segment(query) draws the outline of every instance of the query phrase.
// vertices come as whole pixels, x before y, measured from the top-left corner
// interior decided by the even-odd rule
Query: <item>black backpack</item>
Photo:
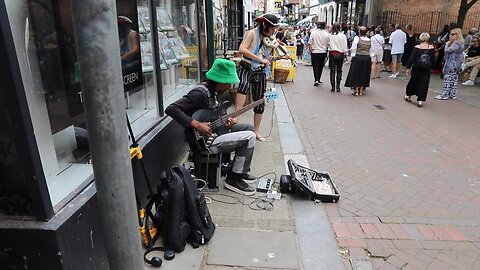
[[[431,57],[428,51],[422,50],[422,52],[418,60],[417,61],[416,65],[418,68],[425,69],[430,69],[432,64],[431,61]]]
[[[183,181],[184,189],[185,206],[186,214],[186,219],[191,228],[190,241],[193,247],[197,247],[200,245],[206,244],[212,237],[215,230],[215,226],[210,215],[204,194],[200,193],[197,188],[197,186],[189,171],[184,166],[176,166],[171,169],[171,173]]]
[[[195,248],[208,242],[211,238],[215,230],[215,225],[213,222],[206,203],[204,195],[198,191],[195,182],[190,173],[184,166],[177,166],[162,172],[161,183],[157,188],[156,211],[155,218],[159,228],[160,233],[163,237],[165,247],[176,252],[180,252],[184,250],[187,242],[190,242]]]

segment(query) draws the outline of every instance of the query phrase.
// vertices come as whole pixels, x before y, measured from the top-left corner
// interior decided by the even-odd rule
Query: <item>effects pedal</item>
[[[271,190],[274,183],[275,182],[271,179],[269,178],[260,178],[258,182],[256,190],[259,192],[267,193],[270,189]]]

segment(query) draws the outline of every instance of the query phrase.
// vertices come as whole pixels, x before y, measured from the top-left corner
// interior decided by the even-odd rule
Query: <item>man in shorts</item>
[[[380,78],[381,66],[383,55],[383,49],[385,41],[384,40],[383,36],[380,34],[381,30],[380,28],[376,28],[374,31],[375,35],[371,37],[371,45],[370,54],[372,63],[371,70],[371,79]]]
[[[389,78],[395,78],[399,75],[399,71],[403,54],[404,52],[404,47],[407,41],[406,37],[406,33],[401,30],[401,27],[398,23],[395,27],[396,29],[390,36],[389,43],[391,44],[392,48],[391,52],[392,60],[392,75],[389,76]]]

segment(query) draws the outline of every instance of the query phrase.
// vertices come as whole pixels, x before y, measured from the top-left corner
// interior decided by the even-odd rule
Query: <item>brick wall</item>
[[[386,25],[388,23],[399,23],[402,25],[409,23],[413,23],[415,32],[419,33],[426,32],[433,34],[437,33],[442,30],[444,24],[448,24],[452,22],[456,22],[458,15],[458,11],[461,0],[434,0],[430,1],[426,0],[384,0],[384,11],[388,11],[388,15],[384,12],[382,16],[382,24]],[[478,2],[470,9],[464,23],[463,32],[466,34],[471,27],[480,27],[480,2]]]
[[[431,11],[435,11],[452,12],[457,13],[460,5],[461,0],[384,0],[384,10],[398,10],[407,13],[411,13]],[[478,12],[480,11],[480,2],[478,2],[470,9],[469,13]]]

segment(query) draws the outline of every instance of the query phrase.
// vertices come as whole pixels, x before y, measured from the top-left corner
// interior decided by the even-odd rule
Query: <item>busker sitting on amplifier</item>
[[[206,74],[207,79],[200,84],[196,86],[188,93],[178,100],[171,104],[166,108],[165,113],[181,124],[186,130],[186,138],[190,145],[194,142],[203,144],[202,148],[213,154],[235,152],[235,156],[233,160],[231,172],[226,177],[224,187],[237,193],[245,195],[251,195],[255,194],[255,188],[251,187],[248,183],[253,183],[257,178],[248,174],[252,160],[256,137],[253,126],[249,124],[237,124],[237,118],[229,118],[223,123],[218,124],[219,121],[209,120],[200,120],[195,118],[195,112],[205,109],[213,109],[218,106],[217,95],[222,93],[231,88],[232,84],[238,84],[239,80],[236,70],[236,66],[234,62],[226,59],[216,59],[211,68]]]

